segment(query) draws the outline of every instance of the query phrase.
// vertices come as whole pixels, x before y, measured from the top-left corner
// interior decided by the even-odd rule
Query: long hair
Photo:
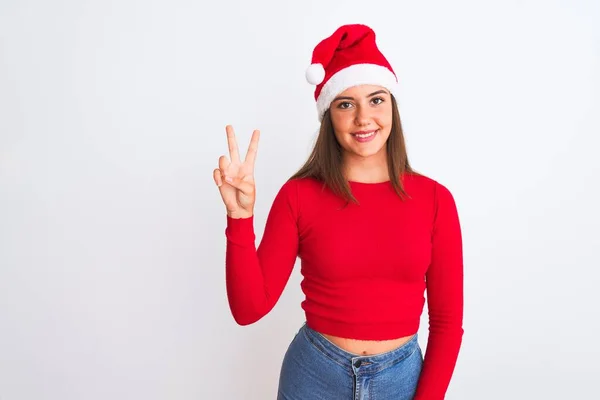
[[[312,151],[304,165],[288,179],[307,178],[313,178],[321,182],[336,194],[348,201],[358,204],[357,200],[353,195],[349,185],[342,172],[342,149],[335,136],[329,109],[324,114],[317,139]],[[411,166],[408,159],[404,136],[396,100],[392,95],[392,123],[391,132],[386,143],[387,155],[387,162],[390,179],[396,193],[404,200],[408,195],[405,191],[401,177],[406,173],[419,175]]]

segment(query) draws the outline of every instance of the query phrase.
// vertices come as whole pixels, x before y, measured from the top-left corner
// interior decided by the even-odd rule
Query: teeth
[[[375,134],[375,132],[372,132],[368,134],[356,134],[355,136],[362,138],[366,138],[371,136]]]

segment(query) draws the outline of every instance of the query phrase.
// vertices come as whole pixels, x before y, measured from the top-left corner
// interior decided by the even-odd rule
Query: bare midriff
[[[372,340],[359,340],[339,337],[321,333],[322,336],[338,347],[353,354],[362,356],[369,355],[375,355],[391,351],[400,347],[412,339],[414,335],[407,336],[389,340],[376,341]]]

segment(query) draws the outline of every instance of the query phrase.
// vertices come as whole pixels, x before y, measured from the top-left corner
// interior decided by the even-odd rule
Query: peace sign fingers
[[[213,171],[213,179],[218,187],[224,203],[226,207],[228,215],[237,218],[247,218],[253,215],[253,210],[255,202],[255,184],[253,175],[259,137],[259,130],[254,130],[244,162],[241,162],[237,142],[232,125],[227,125],[226,128],[229,153],[230,153],[230,162],[224,154],[219,159],[219,167]]]

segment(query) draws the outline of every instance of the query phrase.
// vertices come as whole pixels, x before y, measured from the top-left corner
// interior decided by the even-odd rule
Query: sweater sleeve
[[[240,325],[249,325],[259,320],[272,310],[280,297],[288,281],[296,261],[299,243],[297,224],[298,208],[297,182],[288,181],[281,187],[274,200],[267,218],[262,239],[258,247],[255,246],[254,217],[235,219],[227,215],[226,240],[226,287],[229,305],[234,320]]]
[[[458,213],[453,196],[447,188],[436,182],[435,197],[435,215],[432,233],[432,257],[430,265],[426,274],[427,296],[429,319],[429,335],[422,369],[414,400],[443,400],[453,373],[461,345],[463,333],[463,257],[461,230]]]

